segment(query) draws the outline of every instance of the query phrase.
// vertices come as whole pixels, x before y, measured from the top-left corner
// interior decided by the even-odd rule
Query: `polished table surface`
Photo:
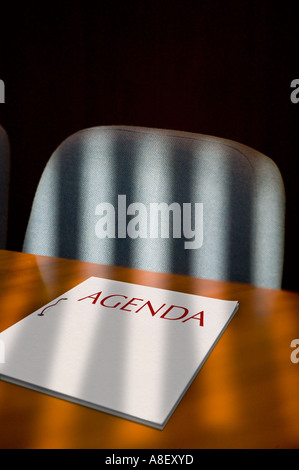
[[[210,281],[185,276],[146,272],[136,270],[26,254],[0,250],[0,332],[84,280],[90,276],[96,276],[206,296],[239,301],[239,309],[162,432],[157,430],[18,386],[0,381],[0,448],[80,448],[131,449],[269,448],[299,448],[299,363],[291,361],[291,340],[299,338],[299,294],[291,292],[257,288],[244,284]]]

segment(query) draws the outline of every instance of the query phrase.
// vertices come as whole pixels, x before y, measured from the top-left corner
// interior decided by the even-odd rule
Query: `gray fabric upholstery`
[[[7,232],[8,205],[9,189],[10,161],[10,151],[9,140],[6,132],[0,125],[0,249],[6,248]]]
[[[80,131],[66,139],[53,154],[44,171],[36,193],[26,233],[23,250],[32,253],[84,260],[97,263],[128,266],[152,271],[181,273],[209,279],[238,281],[271,288],[281,288],[284,244],[284,212],[285,198],[283,182],[279,171],[273,161],[255,150],[235,142],[210,136],[182,132],[123,126],[93,127]],[[170,232],[169,238],[151,238],[149,225],[147,235],[135,223],[135,231],[147,238],[127,236],[119,239],[116,225],[116,237],[100,239],[96,232],[97,222],[108,212],[97,212],[100,203],[108,203],[115,208],[117,222],[119,194],[126,197],[126,208],[132,203],[138,202],[144,204],[148,224],[153,223],[149,210],[151,203],[178,203],[183,211],[184,203],[191,203],[194,230],[195,204],[201,203],[203,210],[203,241],[197,249],[186,249],[184,231],[177,238]],[[141,211],[127,215],[127,223],[137,216],[141,217]]]

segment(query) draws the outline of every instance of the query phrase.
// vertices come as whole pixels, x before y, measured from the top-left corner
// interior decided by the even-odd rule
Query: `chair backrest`
[[[8,209],[9,187],[10,165],[10,149],[9,140],[6,132],[3,127],[0,126],[0,249],[6,248],[7,234]]]
[[[272,160],[251,148],[229,140],[191,133],[124,126],[100,126],[79,131],[65,140],[52,155],[44,171],[35,196],[23,247],[25,252],[70,258],[105,264],[128,266],[151,271],[180,273],[210,279],[238,281],[271,288],[281,288],[284,245],[284,185],[279,171]]]

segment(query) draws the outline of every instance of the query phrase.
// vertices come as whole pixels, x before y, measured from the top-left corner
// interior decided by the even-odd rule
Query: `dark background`
[[[183,2],[158,1],[108,1],[56,4],[40,2],[34,5],[27,2],[13,2],[0,6],[0,77],[5,83],[5,104],[0,104],[0,122],[9,134],[11,146],[11,168],[8,249],[21,250],[32,201],[37,184],[47,160],[61,141],[78,130],[89,126],[118,124],[175,129],[208,134],[235,140],[259,150],[273,159],[281,171],[285,183],[287,200],[285,261],[283,288],[299,291],[298,260],[299,256],[297,211],[298,193],[299,145],[298,140],[299,106],[290,102],[291,81],[299,76],[298,33],[295,2],[240,1],[188,1]]]

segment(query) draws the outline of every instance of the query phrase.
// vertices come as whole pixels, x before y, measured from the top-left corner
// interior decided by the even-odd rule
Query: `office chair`
[[[0,249],[6,248],[7,232],[8,205],[9,189],[10,158],[10,149],[9,140],[6,132],[2,126],[0,126],[0,189],[1,187],[0,194]]]
[[[228,140],[200,134],[124,126],[100,126],[79,131],[65,140],[53,154],[46,166],[36,192],[25,236],[23,252],[77,259],[96,263],[127,266],[151,271],[179,273],[209,279],[234,281],[272,288],[281,288],[284,245],[284,211],[285,199],[284,186],[279,170],[272,160],[247,146]]]

